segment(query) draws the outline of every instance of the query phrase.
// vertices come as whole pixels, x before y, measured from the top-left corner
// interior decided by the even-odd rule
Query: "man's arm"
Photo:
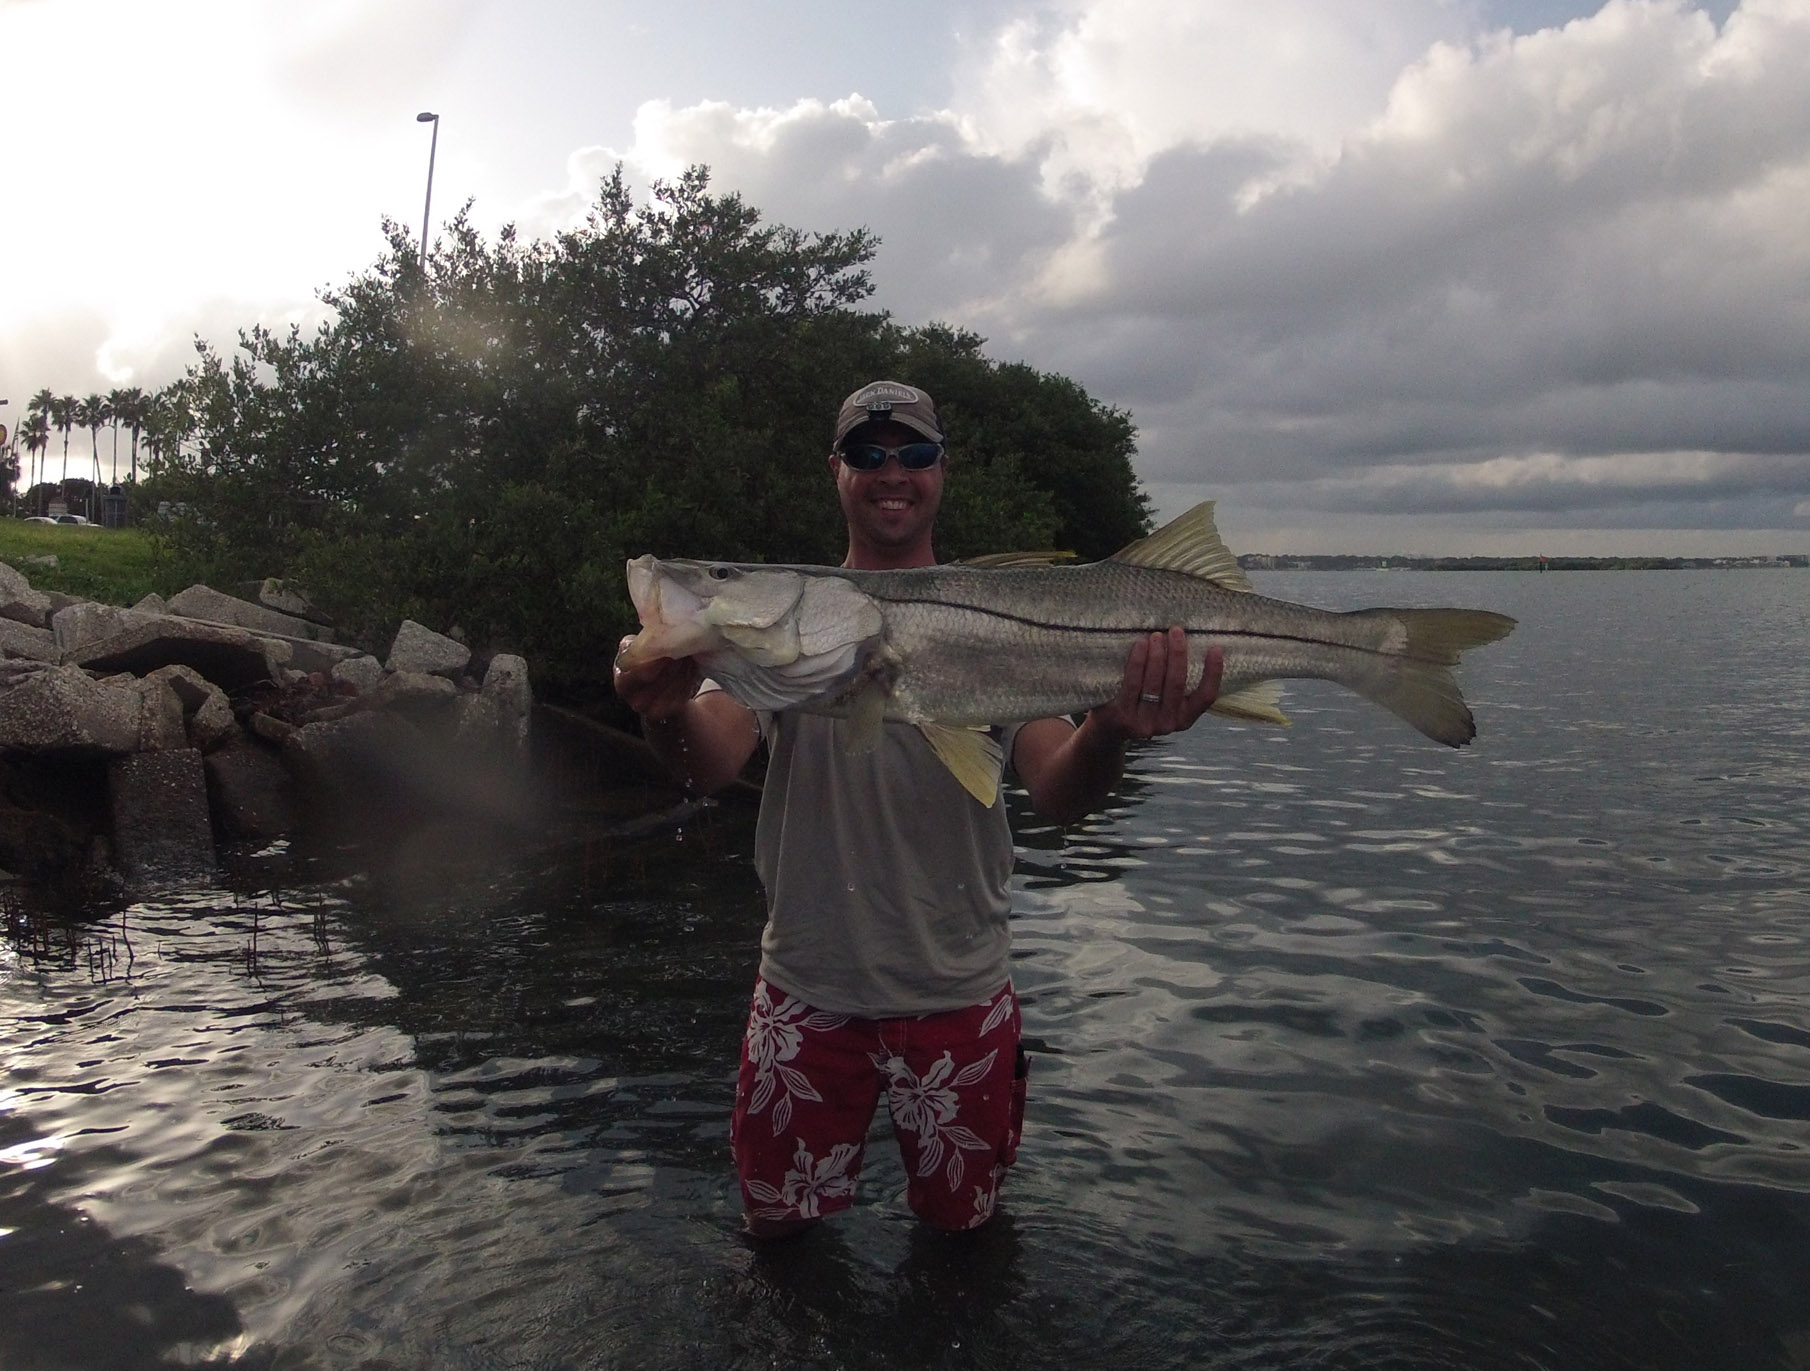
[[[1103,804],[1121,779],[1127,743],[1190,728],[1217,698],[1224,663],[1219,648],[1210,648],[1201,680],[1193,692],[1186,690],[1187,646],[1185,631],[1176,627],[1140,640],[1132,647],[1117,697],[1089,711],[1078,728],[1061,719],[1032,720],[1020,729],[1014,747],[1013,764],[1037,812],[1059,823],[1075,822]]]
[[[646,741],[671,774],[689,789],[704,795],[720,790],[736,779],[758,745],[760,734],[755,714],[722,690],[697,695],[701,677],[696,662],[691,659],[659,659],[629,670],[615,669],[613,678],[617,694],[640,716]]]

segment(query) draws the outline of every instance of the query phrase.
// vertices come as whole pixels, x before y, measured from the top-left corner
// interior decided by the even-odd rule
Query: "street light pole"
[[[416,116],[418,122],[433,124],[423,221],[420,255],[421,265],[424,272],[428,246],[428,230],[435,157],[437,152],[437,138],[439,117],[437,113],[423,111]]]

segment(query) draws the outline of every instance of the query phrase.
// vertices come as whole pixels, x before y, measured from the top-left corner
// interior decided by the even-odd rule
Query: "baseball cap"
[[[869,383],[854,392],[843,401],[838,414],[832,446],[839,446],[848,434],[863,423],[891,420],[903,424],[929,440],[940,443],[945,440],[933,399],[923,390],[896,382],[883,380]]]

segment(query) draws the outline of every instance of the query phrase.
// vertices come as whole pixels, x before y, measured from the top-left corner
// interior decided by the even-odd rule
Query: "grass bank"
[[[56,591],[116,605],[131,605],[153,591],[168,596],[183,587],[169,584],[163,562],[148,534],[138,528],[107,529],[96,526],[47,525],[0,518],[0,558],[25,575],[36,590]],[[55,566],[27,559],[55,557]]]

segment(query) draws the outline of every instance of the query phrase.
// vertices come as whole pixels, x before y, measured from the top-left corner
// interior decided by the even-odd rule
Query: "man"
[[[769,916],[741,1063],[731,1132],[749,1235],[784,1236],[850,1204],[878,1094],[884,1087],[908,1174],[908,1203],[927,1224],[952,1231],[977,1227],[994,1213],[999,1185],[1016,1152],[1025,1096],[1019,1013],[1007,968],[1011,841],[1002,798],[986,811],[953,779],[915,727],[888,722],[871,750],[850,750],[837,740],[842,721],[798,712],[760,717],[707,681],[690,658],[616,672],[617,693],[641,716],[647,739],[675,775],[703,794],[731,783],[764,738],[770,757],[756,837],[756,864],[766,891]],[[943,430],[931,397],[915,387],[879,380],[859,389],[840,406],[828,463],[848,528],[846,567],[881,570],[934,565],[932,534],[948,469]],[[1070,823],[1104,802],[1121,776],[1127,742],[1191,727],[1217,695],[1222,663],[1215,649],[1194,692],[1186,690],[1187,639],[1176,627],[1133,646],[1118,695],[1081,720],[1040,719],[999,730],[1004,752],[1040,814]]]

